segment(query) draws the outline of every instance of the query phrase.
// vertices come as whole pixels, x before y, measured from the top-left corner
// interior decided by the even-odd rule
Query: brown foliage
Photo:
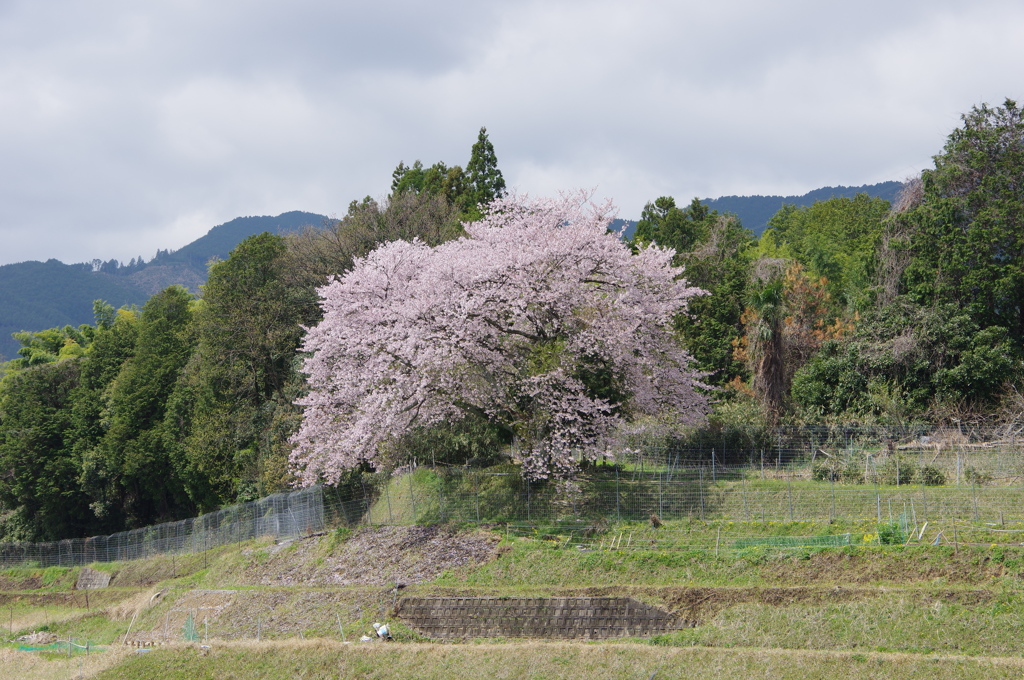
[[[782,319],[762,319],[757,310],[749,305],[740,318],[746,329],[745,334],[733,341],[733,357],[750,365],[754,376],[753,391],[762,399],[770,424],[774,424],[780,415],[794,373],[814,355],[824,341],[841,338],[853,331],[858,315],[847,318],[834,314],[831,297],[826,288],[828,282],[825,277],[814,278],[807,273],[800,263],[791,262],[782,275]],[[760,268],[767,272],[779,266],[774,260]],[[749,389],[740,389],[738,378],[733,386],[738,391],[749,393]]]

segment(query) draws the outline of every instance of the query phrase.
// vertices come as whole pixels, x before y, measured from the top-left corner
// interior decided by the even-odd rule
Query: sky
[[[0,264],[55,258],[67,263],[154,256],[157,249],[178,249],[233,217],[301,210],[339,217],[354,198],[385,196],[399,161],[465,165],[481,125],[486,127],[507,184],[534,197],[582,187],[615,201],[623,218],[637,218],[645,203],[666,194],[687,202],[694,196],[801,194],[818,187],[903,180],[928,167],[963,114],[974,105],[1024,99],[1024,2],[999,0],[856,2],[734,0],[673,2],[542,0],[402,2],[183,0],[0,0]]]

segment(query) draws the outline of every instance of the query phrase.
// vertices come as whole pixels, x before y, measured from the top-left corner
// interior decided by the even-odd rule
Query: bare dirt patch
[[[34,590],[43,587],[42,578],[38,575],[22,575],[14,576],[6,574],[0,574],[0,591],[13,591]]]
[[[410,585],[433,579],[448,570],[478,565],[495,557],[498,537],[488,532],[457,532],[438,527],[412,526],[362,528],[332,547],[330,536],[305,539],[272,554],[268,551],[245,567],[244,580],[255,585],[286,586],[302,585],[311,586],[379,586]]]

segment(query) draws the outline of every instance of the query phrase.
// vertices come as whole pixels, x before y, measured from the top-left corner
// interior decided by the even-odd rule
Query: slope
[[[159,251],[152,261],[133,267],[104,267],[104,271],[94,271],[90,264],[65,264],[54,259],[45,262],[31,261],[0,266],[0,361],[16,357],[19,346],[10,333],[27,330],[34,331],[67,325],[89,324],[94,323],[92,305],[94,300],[101,299],[115,306],[144,304],[149,297],[171,285],[182,285],[196,294],[206,279],[208,262],[213,258],[225,259],[233,248],[245,238],[265,231],[280,234],[296,231],[306,225],[321,226],[327,218],[313,213],[294,211],[275,216],[240,217],[212,228],[207,234],[176,251]]]

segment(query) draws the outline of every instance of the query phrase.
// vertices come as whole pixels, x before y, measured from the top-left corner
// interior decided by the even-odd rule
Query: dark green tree
[[[138,337],[139,312],[128,309],[117,310],[97,300],[93,310],[97,320],[96,334],[87,354],[81,361],[81,371],[79,383],[72,396],[73,452],[79,471],[78,485],[90,496],[90,535],[120,531],[124,528],[120,505],[107,501],[106,467],[96,468],[93,463],[99,455],[97,449],[109,425],[107,406],[108,390],[127,362],[133,357]],[[103,478],[97,478],[97,471]]]
[[[457,208],[459,221],[475,221],[482,215],[479,207],[505,195],[506,189],[505,181],[499,168],[493,146],[487,135],[486,128],[480,128],[477,141],[472,147],[470,159],[465,170],[458,164],[450,168],[442,161],[427,168],[418,160],[408,167],[401,161],[392,174],[390,202],[394,203],[411,194],[442,198],[449,204]],[[350,214],[354,208],[350,206]]]
[[[645,206],[634,236],[634,244],[656,243],[676,250],[675,264],[685,266],[685,278],[693,285],[707,290],[711,294],[690,300],[687,314],[676,317],[676,326],[687,348],[695,358],[699,369],[709,372],[708,382],[721,385],[737,376],[746,377],[746,364],[734,358],[733,343],[743,332],[742,314],[746,304],[750,264],[747,254],[753,242],[753,235],[732,215],[722,215],[710,210],[696,198],[685,208],[679,208],[672,197],[661,197]]]
[[[869,418],[890,426],[906,426],[915,419],[934,421],[941,418],[952,408],[965,412],[984,412],[998,396],[1004,383],[1021,379],[1020,367],[1005,330],[999,327],[982,328],[958,305],[947,303],[929,307],[921,306],[904,297],[883,308],[868,310],[852,336],[841,341],[826,341],[816,356],[793,376],[793,400],[810,415],[851,420]]]
[[[465,172],[459,165],[448,168],[445,163],[439,162],[428,168],[424,168],[418,159],[411,167],[407,167],[401,162],[394,172],[392,184],[392,197],[396,197],[409,193],[425,193],[431,196],[440,196],[453,204],[460,204],[465,202],[464,198],[467,192]]]
[[[1006,329],[1012,342],[1019,348],[1024,342],[1024,133],[1024,113],[1014,100],[1007,99],[1003,106],[993,108],[984,103],[963,116],[963,126],[950,133],[942,153],[934,157],[935,168],[922,172],[921,191],[914,204],[895,219],[903,238],[894,246],[908,249],[913,254],[903,275],[903,290],[921,305],[948,302],[964,307],[980,328],[996,326]]]
[[[656,243],[664,247],[670,247],[680,254],[689,253],[698,243],[705,241],[710,232],[712,212],[695,197],[687,208],[679,208],[673,197],[660,197],[653,202],[646,204],[634,234],[634,242],[638,244]]]
[[[499,168],[493,145],[490,141],[485,127],[481,127],[477,141],[472,147],[470,159],[466,167],[467,192],[469,203],[465,208],[469,210],[475,209],[505,195],[506,191],[505,181]]]
[[[131,359],[122,364],[116,376],[104,392],[106,428],[98,444],[84,455],[82,475],[86,491],[92,496],[97,513],[122,519],[128,527],[142,526],[161,520],[189,516],[196,508],[190,503],[164,444],[164,420],[167,399],[194,348],[191,330],[193,296],[182,288],[173,286],[151,297],[144,307],[138,323],[137,335]]]
[[[88,499],[78,483],[79,469],[73,451],[72,395],[79,382],[80,359],[68,359],[31,366],[8,375],[0,387],[0,503],[14,513],[2,522],[3,540],[49,540],[80,535],[89,525]]]
[[[859,193],[855,198],[836,197],[825,201],[819,201],[808,207],[785,206],[770,219],[768,225],[777,244],[788,255],[803,265],[812,276],[827,278],[826,288],[838,312],[864,306],[875,277],[876,252],[879,246],[884,221],[890,210],[890,202]]]
[[[193,328],[198,344],[169,399],[165,427],[165,443],[192,501],[203,510],[283,490],[289,419],[299,417],[292,403],[302,381],[297,372],[297,350],[301,337],[307,291],[287,286],[281,273],[286,244],[282,237],[264,232],[240,243],[226,260],[213,264],[194,318]]]

